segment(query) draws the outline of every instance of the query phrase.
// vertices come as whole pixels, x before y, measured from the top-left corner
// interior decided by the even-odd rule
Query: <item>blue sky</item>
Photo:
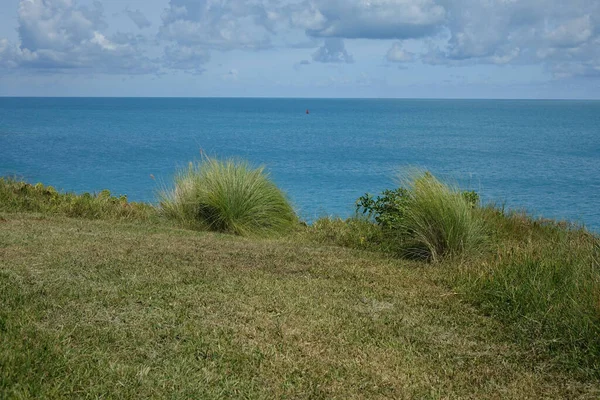
[[[600,0],[191,0],[0,0],[0,96],[162,96],[339,97],[463,98],[600,98]]]

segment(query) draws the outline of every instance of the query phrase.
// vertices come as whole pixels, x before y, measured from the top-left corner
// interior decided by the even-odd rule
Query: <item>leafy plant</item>
[[[368,193],[360,197],[356,203],[356,209],[357,213],[361,213],[374,221],[384,229],[397,229],[403,219],[408,195],[408,191],[404,187],[391,190],[384,190],[380,196],[374,197]]]
[[[463,191],[462,194],[465,199],[472,207],[476,207],[478,206],[480,202],[480,198],[479,194],[475,191]]]

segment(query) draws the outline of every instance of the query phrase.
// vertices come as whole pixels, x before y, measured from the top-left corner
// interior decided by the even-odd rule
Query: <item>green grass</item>
[[[318,220],[309,229],[308,237],[317,243],[327,243],[358,249],[367,249],[393,256],[432,260],[437,268],[446,269],[441,282],[460,292],[462,298],[505,324],[504,333],[508,339],[529,348],[540,360],[549,358],[556,368],[569,371],[586,379],[600,379],[600,239],[580,227],[564,222],[533,218],[521,212],[504,212],[493,206],[482,207],[468,202],[459,191],[443,184],[430,175],[421,175],[409,182],[406,201],[400,223],[403,228],[395,232],[364,220],[350,219],[346,221],[331,219]]]
[[[157,215],[155,208],[150,205],[142,203],[129,202],[126,196],[111,196],[110,191],[104,190],[97,194],[84,193],[80,195],[73,193],[61,193],[52,187],[39,183],[34,185],[9,178],[0,178],[0,212],[32,212],[50,215],[62,215],[70,217],[93,219],[113,219],[147,221],[155,219]]]
[[[404,250],[409,256],[431,260],[437,262],[447,257],[472,256],[481,252],[486,241],[485,228],[482,219],[477,216],[472,205],[465,197],[461,191],[441,182],[430,173],[416,173],[401,180],[409,192],[403,210],[403,217],[400,223],[402,232],[399,233],[405,238]]]
[[[294,236],[284,240],[251,239],[137,223],[75,219],[27,214],[2,214],[0,232],[0,398],[432,398],[598,398],[600,385],[595,380],[579,380],[533,355],[528,347],[505,340],[503,324],[465,303],[454,290],[440,283],[449,269],[428,264],[392,259],[385,255],[311,243]]]
[[[288,232],[297,226],[298,220],[296,214],[283,192],[273,183],[263,167],[252,168],[247,162],[233,159],[221,160],[205,156],[202,161],[197,164],[190,163],[189,167],[177,173],[173,189],[162,191],[160,204],[163,212],[167,217],[178,221],[186,226],[198,229],[232,233],[240,235],[251,235],[266,236]]]
[[[498,229],[494,241],[498,246],[497,253],[482,263],[466,265],[456,278],[459,285],[467,298],[485,312],[505,322],[509,328],[513,339],[541,354],[549,355],[556,364],[586,376],[600,377],[600,239],[581,229],[547,221],[536,221],[521,214],[502,215],[499,211],[491,208],[483,211],[488,220],[496,221],[492,225]]]
[[[380,251],[383,249],[386,238],[382,229],[365,218],[359,217],[353,217],[345,220],[335,217],[323,217],[315,221],[300,233],[303,239],[322,245],[333,245],[365,250]]]
[[[246,237],[182,229],[159,217],[150,205],[135,205],[103,193],[96,195],[61,194],[47,187],[0,180],[0,398],[477,398],[600,398],[600,238],[568,223],[532,218],[523,213],[505,212],[491,206],[472,206],[460,193],[429,176],[413,179],[410,198],[438,242],[429,260],[403,258],[398,251],[421,227],[414,225],[394,235],[369,220],[325,218],[303,228],[294,221],[290,234],[270,238]],[[192,175],[197,177],[202,166],[194,166]]]

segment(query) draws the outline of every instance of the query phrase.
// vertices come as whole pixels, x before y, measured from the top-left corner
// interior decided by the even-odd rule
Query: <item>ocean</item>
[[[571,220],[600,232],[600,101],[336,99],[164,98],[0,98],[0,175],[16,176],[32,183],[41,182],[63,191],[92,192],[108,189],[114,194],[127,194],[130,200],[155,202],[157,190],[170,182],[175,170],[199,159],[201,152],[218,157],[241,157],[256,165],[265,165],[275,181],[288,195],[303,218],[309,221],[328,215],[347,217],[353,213],[355,200],[366,192],[374,194],[397,185],[399,174],[415,167],[427,170],[466,189],[478,191],[484,201],[526,211],[535,216]]]

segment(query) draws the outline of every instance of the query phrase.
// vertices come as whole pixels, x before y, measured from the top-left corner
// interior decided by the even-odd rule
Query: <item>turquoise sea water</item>
[[[524,208],[533,214],[576,221],[600,232],[600,101],[426,100],[274,99],[58,98],[0,98],[0,175],[16,175],[30,182],[42,182],[66,191],[97,191],[107,188],[116,194],[127,194],[131,200],[153,201],[160,182],[169,182],[175,169],[199,158],[201,149],[211,155],[243,157],[256,164],[265,164],[275,180],[288,194],[303,217],[310,220],[323,215],[351,215],[355,199],[365,192],[375,193],[395,185],[394,178],[398,171],[410,166],[427,168],[438,175],[480,192],[484,198],[515,208]]]

